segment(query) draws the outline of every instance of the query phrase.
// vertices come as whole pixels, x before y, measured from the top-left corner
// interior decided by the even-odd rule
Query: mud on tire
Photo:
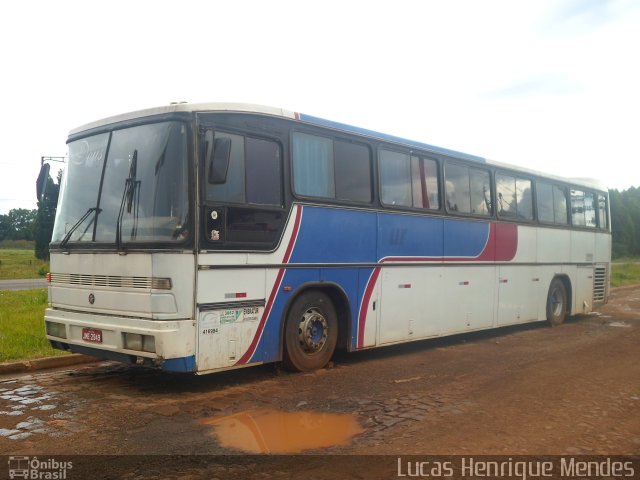
[[[338,325],[336,311],[331,299],[321,291],[314,290],[302,293],[295,301],[288,312],[284,333],[284,352],[283,359],[285,367],[292,371],[308,372],[324,367],[332,357],[337,343]]]

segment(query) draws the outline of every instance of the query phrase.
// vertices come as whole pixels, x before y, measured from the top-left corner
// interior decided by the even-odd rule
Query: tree
[[[11,230],[11,226],[7,215],[0,215],[0,241],[1,241],[8,237],[9,234]]]
[[[49,257],[49,244],[51,240],[59,192],[59,188],[61,176],[61,172],[59,172],[57,185],[50,176],[47,179],[47,184],[44,197],[41,201],[38,201],[37,217],[35,223],[35,256],[40,259],[47,260]]]
[[[5,238],[12,240],[34,240],[35,222],[37,214],[37,210],[32,210],[20,208],[15,209],[11,209],[6,216],[9,224],[9,230]]]
[[[640,188],[631,187],[627,190],[622,191],[614,190],[609,190],[610,198],[611,219],[612,231],[612,253],[613,257],[640,255]]]

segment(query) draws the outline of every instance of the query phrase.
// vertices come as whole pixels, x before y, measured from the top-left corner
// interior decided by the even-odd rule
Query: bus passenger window
[[[246,194],[248,203],[266,205],[280,206],[282,203],[280,148],[279,144],[273,141],[251,138],[247,137],[245,149],[246,153]]]
[[[596,228],[596,213],[594,203],[594,193],[586,192],[579,190],[571,189],[571,202],[572,224],[576,226],[583,226],[591,228]]]
[[[570,190],[571,197],[571,212],[572,224],[575,226],[585,226],[585,192],[572,189]]]
[[[516,181],[515,177],[500,174],[496,174],[497,205],[498,211],[498,215],[502,217],[515,217],[517,213],[516,185]]]
[[[585,193],[585,201],[584,199],[585,206],[585,223],[586,227],[592,228],[596,228],[596,214],[594,194],[589,192]]]
[[[608,226],[607,221],[607,214],[606,197],[603,195],[597,194],[598,204],[598,227],[601,229],[606,230]]]
[[[335,183],[336,197],[341,200],[347,200],[370,203],[372,199],[371,176],[371,156],[369,148],[363,145],[339,141],[334,141],[335,168]]]
[[[531,180],[519,178],[510,175],[500,174],[496,174],[497,203],[498,207],[498,215],[502,217],[515,217],[525,220],[533,220]]]
[[[380,168],[381,198],[383,203],[390,206],[412,206],[411,174],[409,156],[406,154],[385,150],[381,150],[380,155]]]
[[[438,169],[437,162],[432,159],[411,156],[411,170],[413,197],[413,207],[420,208],[431,209],[436,210],[440,208],[439,200],[438,177]]]
[[[516,190],[517,212],[518,217],[527,220],[533,220],[533,201],[532,184],[531,180],[525,179],[516,179]]]
[[[447,164],[445,170],[445,181],[446,185],[445,189],[446,193],[447,209],[452,212],[471,213],[471,197],[469,183],[469,169],[463,166],[452,164]]]
[[[486,216],[491,215],[491,197],[490,176],[487,171],[475,169],[470,169],[470,173],[471,213]]]
[[[553,191],[552,185],[544,182],[536,182],[538,218],[540,222],[550,223],[554,223],[554,214]]]
[[[536,182],[538,219],[542,222],[566,225],[568,222],[567,199],[565,190],[561,187],[544,182]]]
[[[293,135],[293,171],[295,192],[300,195],[312,197],[335,198],[334,171],[333,144],[332,139],[296,132]]]
[[[554,219],[555,223],[560,224],[567,224],[568,222],[567,199],[565,190],[562,188],[554,185],[553,188],[554,214]]]

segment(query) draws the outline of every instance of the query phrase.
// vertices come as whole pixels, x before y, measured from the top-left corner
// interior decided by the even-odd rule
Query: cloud
[[[562,96],[574,94],[579,92],[581,88],[564,75],[558,74],[539,74],[513,80],[511,82],[484,92],[481,97],[486,100],[491,100],[510,99],[519,97],[552,96]]]
[[[569,0],[562,2],[554,2],[548,12],[541,19],[540,28],[545,34],[574,35],[586,34],[612,23],[618,22],[631,13],[640,8],[639,2],[632,0]]]

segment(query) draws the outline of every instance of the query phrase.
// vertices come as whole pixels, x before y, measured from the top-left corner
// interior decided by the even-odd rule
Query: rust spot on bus
[[[204,419],[200,423],[213,427],[213,433],[222,447],[239,450],[249,453],[298,453],[308,450],[319,449],[348,444],[354,436],[364,432],[354,415],[306,411],[302,412],[289,412],[265,409],[242,412],[227,416]]]

